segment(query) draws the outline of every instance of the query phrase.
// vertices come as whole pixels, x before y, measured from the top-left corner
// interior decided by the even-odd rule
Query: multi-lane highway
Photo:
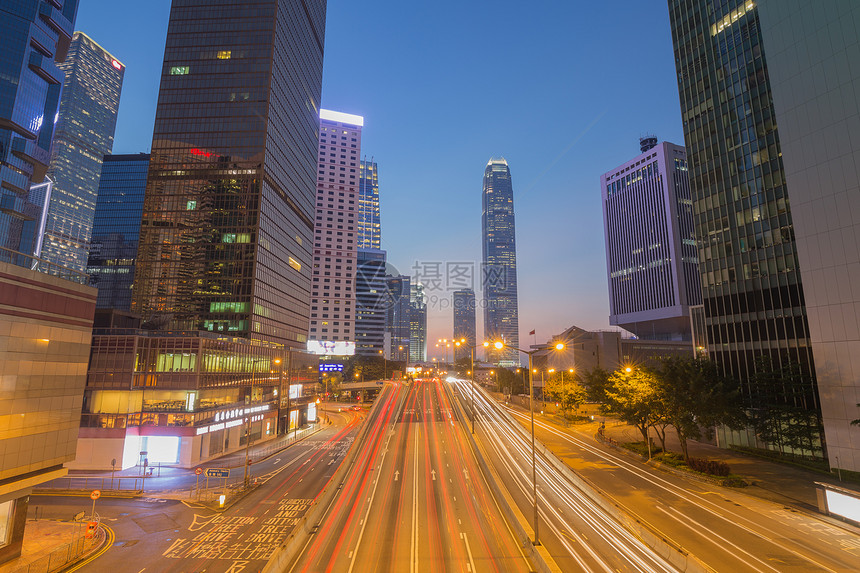
[[[539,453],[536,458],[539,519],[539,540],[562,571],[611,572],[668,572],[677,570],[654,552],[559,472]],[[512,424],[482,392],[476,391],[475,400],[478,414],[477,435],[498,478],[509,492],[524,516],[533,516],[531,445],[522,432]],[[451,383],[457,385],[466,405],[471,403],[471,387],[467,382],[450,378]]]
[[[465,429],[456,419],[447,384],[436,380],[420,380],[410,385],[389,386],[382,394],[368,421],[367,436],[340,493],[321,520],[318,530],[303,548],[292,566],[292,571],[388,571],[405,572],[446,571],[528,571],[532,570],[475,462],[464,433]]]
[[[767,573],[801,571],[853,572],[860,570],[860,537],[848,530],[811,515],[729,489],[654,470],[619,453],[607,450],[590,438],[538,420],[536,427],[537,439],[555,451],[582,476],[600,488],[610,499],[641,520],[652,524],[661,534],[678,543],[715,571],[754,572]],[[507,410],[525,425],[528,416],[514,409]]]

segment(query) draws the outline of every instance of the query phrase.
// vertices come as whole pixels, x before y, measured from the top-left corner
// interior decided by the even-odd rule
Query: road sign
[[[195,470],[195,474],[197,475],[201,475],[203,472],[203,468],[199,467],[198,466]]]
[[[217,468],[208,468],[204,471],[207,477],[216,478],[229,478],[229,469]]]
[[[101,493],[100,490],[93,490],[90,495],[90,496],[92,500],[96,500],[100,497]]]

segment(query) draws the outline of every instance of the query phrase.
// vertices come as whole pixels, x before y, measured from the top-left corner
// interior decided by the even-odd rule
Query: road
[[[93,573],[108,571],[139,573],[176,573],[190,571],[245,573],[260,571],[275,550],[289,533],[330,478],[346,454],[365,416],[364,412],[331,413],[333,425],[292,446],[270,459],[271,468],[259,477],[266,482],[224,512],[216,512],[193,503],[167,499],[146,498],[130,499],[102,498],[97,501],[97,512],[116,535],[115,543],[105,554],[74,571]],[[30,508],[40,507],[40,517],[50,519],[67,519],[82,510],[89,514],[92,502],[87,498],[32,496]]]
[[[805,572],[809,571],[850,572],[860,570],[860,536],[807,514],[727,488],[702,483],[657,470],[596,443],[593,438],[538,420],[536,426],[537,439],[559,455],[562,459],[588,481],[599,486],[609,497],[642,520],[655,525],[666,537],[677,542],[716,571],[773,573],[790,571]],[[508,409],[525,426],[529,418],[520,410]]]
[[[314,535],[299,554],[290,571],[373,571],[420,572],[431,571],[532,571],[475,462],[466,440],[465,429],[453,413],[450,392],[445,383],[437,380],[419,380],[408,386],[398,386],[384,393],[372,414],[367,440],[344,484],[342,493],[335,499]]]
[[[551,466],[539,453],[536,457],[540,541],[562,571],[610,572],[670,572],[676,570],[611,517],[598,505]],[[483,393],[476,391],[475,398],[478,420],[476,432],[491,465],[523,515],[531,522],[533,514],[533,500],[531,444],[512,424],[509,419],[501,416],[498,406]],[[458,388],[465,407],[471,404],[471,387],[467,381],[450,378],[451,384]]]

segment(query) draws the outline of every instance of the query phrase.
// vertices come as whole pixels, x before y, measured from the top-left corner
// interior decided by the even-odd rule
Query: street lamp
[[[536,467],[535,444],[534,402],[534,380],[533,378],[534,370],[532,366],[532,355],[536,352],[544,349],[540,348],[534,350],[528,351],[513,347],[507,347],[528,355],[530,399],[531,448],[533,487],[534,521],[534,546],[540,545],[539,538],[538,505],[538,500],[536,486]],[[497,341],[493,343],[495,349],[500,350],[506,347],[505,343],[501,341]],[[566,347],[561,341],[554,345],[555,350],[561,350]],[[489,343],[485,343],[484,346],[489,346]]]
[[[474,383],[474,361],[475,345],[466,345],[466,338],[462,338],[455,342],[455,346],[467,346],[470,350],[470,363],[471,367],[470,372],[471,396],[472,431],[473,435],[475,432],[475,421],[476,415],[474,403],[475,388]]]

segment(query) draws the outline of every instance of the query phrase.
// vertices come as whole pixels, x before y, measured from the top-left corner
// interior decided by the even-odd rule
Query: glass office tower
[[[143,205],[150,155],[142,153],[129,155],[105,155],[102,167],[86,272],[91,276],[91,284],[99,289],[96,308],[130,311],[132,290],[138,246]]]
[[[125,66],[83,32],[74,32],[67,59],[60,66],[65,75],[51,162],[47,175],[53,183],[40,258],[83,273],[86,267],[103,156],[111,153]]]
[[[730,0],[717,3],[704,0],[668,0],[688,164],[702,286],[707,353],[729,375],[741,380],[750,405],[762,407],[776,402],[811,412],[818,410],[815,376],[805,304],[779,136],[756,3],[750,0]],[[795,366],[798,373],[766,387],[756,382],[764,368],[782,369]],[[770,361],[770,366],[762,367],[762,360]]]
[[[486,359],[501,366],[516,366],[520,364],[519,352],[513,348],[519,347],[515,227],[511,174],[506,159],[490,159],[486,167],[483,182],[482,208],[483,259],[484,335],[487,340],[504,339],[508,347],[500,351],[489,351]]]
[[[317,154],[326,4],[325,0],[305,0],[301,5],[273,0],[256,2],[251,10],[245,1],[220,1],[217,8],[191,0],[172,1],[154,130],[150,167],[143,212],[132,308],[151,324],[178,329],[210,331],[304,347],[307,335],[315,210]]]
[[[371,249],[381,249],[380,205],[377,162],[362,160],[360,164],[359,179],[359,201],[357,234],[358,248]]]
[[[453,297],[453,340],[458,341],[464,338],[466,339],[465,345],[455,347],[454,352],[454,357],[455,361],[464,358],[471,358],[472,354],[471,347],[476,346],[476,303],[475,294],[472,289],[454,290]]]
[[[48,167],[64,76],[58,65],[66,59],[78,6],[78,0],[56,0],[52,2],[33,0],[18,0],[0,3],[0,36],[3,48],[0,63],[0,260],[31,267],[35,262],[28,256],[34,254],[37,246],[47,197],[42,188],[33,194],[30,187],[44,182]]]

